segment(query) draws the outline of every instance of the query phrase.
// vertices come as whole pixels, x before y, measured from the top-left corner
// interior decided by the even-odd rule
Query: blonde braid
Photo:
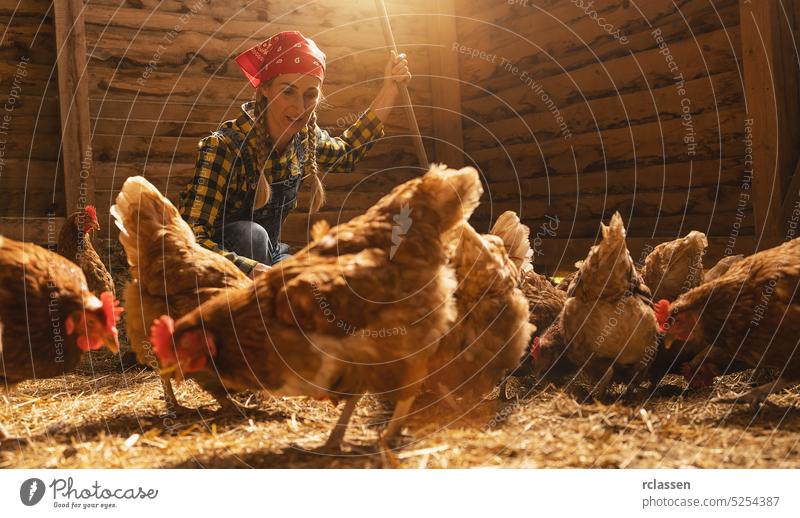
[[[305,140],[305,151],[304,176],[311,178],[312,184],[312,194],[310,204],[310,214],[317,213],[325,202],[325,189],[319,175],[319,171],[316,158],[317,138],[316,130],[317,122],[316,111],[313,111],[307,125],[307,136]]]
[[[256,158],[257,162],[256,166],[259,171],[253,209],[259,209],[268,203],[271,197],[271,189],[269,184],[266,179],[266,175],[264,169],[266,167],[269,151],[268,146],[267,101],[260,87],[256,87],[255,92],[254,114],[256,137]],[[264,106],[263,112],[258,113],[261,106]]]

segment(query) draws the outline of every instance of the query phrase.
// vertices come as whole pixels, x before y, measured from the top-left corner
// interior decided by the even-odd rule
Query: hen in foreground
[[[216,295],[229,288],[250,286],[252,281],[228,259],[198,244],[190,227],[181,217],[174,205],[143,177],[137,175],[126,180],[111,211],[120,230],[119,238],[125,250],[130,268],[132,279],[125,288],[127,334],[140,363],[157,366],[148,338],[150,326],[155,319],[164,314],[178,318],[188,313]],[[201,377],[198,382],[211,393],[222,407],[230,408],[233,403],[216,378]],[[168,411],[185,410],[177,402],[169,378],[163,377],[162,382]]]
[[[800,285],[800,237],[774,248],[762,251],[736,262],[723,275],[684,294],[669,305],[669,320],[664,319],[666,328],[664,346],[668,348],[676,341],[683,341],[698,352],[685,368],[687,378],[709,378],[727,371],[732,362],[737,361],[754,368],[773,368],[780,371],[780,377],[776,381],[760,386],[737,399],[755,404],[764,402],[771,392],[787,387],[800,378]],[[665,306],[668,301],[664,300],[658,303]]]
[[[78,266],[59,255],[31,243],[24,243],[0,236],[0,322],[2,326],[0,341],[0,386],[11,387],[25,380],[54,377],[76,368],[84,351],[99,349],[104,346],[115,352],[119,349],[116,321],[122,310],[111,292],[102,292],[98,298],[89,291],[85,277]],[[0,441],[9,437],[0,426]]]
[[[253,286],[225,292],[174,323],[169,317],[161,317],[152,328],[152,342],[166,372],[179,378],[185,373],[202,372],[217,377],[228,390],[265,389],[275,394],[347,400],[340,419],[324,448],[338,448],[358,399],[367,391],[397,402],[383,438],[393,437],[408,413],[428,371],[428,361],[456,315],[452,296],[457,284],[452,269],[448,267],[444,235],[466,220],[478,204],[482,190],[476,170],[468,167],[456,172],[436,165],[424,176],[399,185],[362,215],[329,230],[291,258],[258,276]]]

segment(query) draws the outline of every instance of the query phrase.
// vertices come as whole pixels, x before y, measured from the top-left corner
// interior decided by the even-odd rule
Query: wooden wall
[[[23,238],[22,216],[29,218],[45,218],[50,214],[63,217],[65,207],[62,168],[59,162],[60,137],[58,87],[55,63],[56,59],[54,19],[49,1],[40,0],[20,2],[14,0],[0,0],[0,153],[0,191],[2,198],[0,205],[0,221],[7,236]],[[47,225],[35,224],[42,220],[28,219],[25,230],[28,237],[46,231]]]
[[[357,112],[367,107],[380,87],[384,68],[389,56],[373,0],[360,0],[345,3],[327,0],[300,5],[292,1],[228,0],[87,0],[86,29],[98,207],[106,208],[128,175],[143,174],[174,198],[192,176],[198,139],[217,128],[222,121],[239,116],[241,103],[251,99],[253,91],[232,58],[249,47],[282,30],[299,30],[315,40],[329,57],[324,91],[329,107],[319,112],[319,124],[337,134],[346,128]],[[322,216],[332,221],[346,220],[367,208],[391,187],[417,174],[414,150],[402,111],[398,109],[388,124],[387,135],[393,137],[375,145],[355,174],[326,176],[329,202]],[[387,1],[397,42],[410,56],[416,77],[410,87],[422,133],[431,134],[430,91],[427,25],[419,22],[425,1]],[[301,211],[307,207],[308,194],[302,194],[300,212],[291,216],[283,235],[291,243],[304,241],[309,218]],[[385,168],[400,168],[381,173]]]
[[[595,0],[590,10],[581,0],[525,0],[468,2],[464,0],[389,0],[387,4],[398,45],[409,54],[414,78],[410,89],[430,160],[479,167],[488,191],[473,221],[483,231],[502,210],[515,209],[531,227],[540,270],[569,270],[596,238],[599,223],[618,209],[628,224],[634,256],[645,246],[699,229],[712,236],[713,257],[730,250],[751,252],[764,226],[758,215],[776,215],[759,204],[755,211],[750,189],[746,119],[758,115],[757,156],[769,163],[772,144],[761,129],[771,127],[766,103],[746,102],[747,85],[755,96],[753,61],[763,58],[753,39],[743,40],[754,28],[740,23],[746,5],[738,0]],[[377,93],[388,54],[373,0],[296,2],[280,0],[84,0],[83,20],[93,156],[94,198],[102,215],[127,176],[143,173],[174,199],[193,173],[197,140],[237,114],[253,93],[232,58],[276,31],[296,29],[315,39],[330,58],[324,91],[330,106],[320,112],[320,124],[337,134]],[[2,19],[0,102],[9,99],[18,62],[29,59],[0,176],[2,229],[6,232],[22,216],[65,215],[60,159],[59,110],[52,6],[48,0],[0,0]],[[355,174],[328,174],[329,203],[320,216],[337,223],[363,211],[394,185],[420,173],[404,112],[397,108],[387,128],[387,138],[374,147]],[[791,166],[800,157],[800,70],[796,50],[800,44],[800,0],[765,0],[773,11],[772,27],[785,33],[770,40],[782,49],[776,80],[781,150],[774,159],[781,198],[800,189],[800,175],[791,176]],[[301,210],[291,216],[283,238],[296,246],[305,242],[308,194],[301,194]],[[102,228],[106,239],[115,239],[113,227],[107,219]]]
[[[476,218],[487,222],[505,209],[518,210],[533,230],[545,237],[547,254],[536,259],[541,267],[569,269],[575,257],[561,255],[568,239],[595,238],[600,220],[619,210],[628,224],[630,236],[670,238],[698,228],[713,236],[728,237],[736,223],[739,236],[753,234],[752,206],[743,198],[745,113],[741,73],[740,8],[737,0],[655,0],[641,2],[596,1],[594,7],[607,25],[603,27],[575,2],[563,0],[461,5],[457,27],[461,45],[486,52],[487,58],[460,53],[465,144],[466,153],[485,173],[490,193]],[[547,217],[560,219],[556,235],[549,226]],[[577,246],[578,258],[587,251]]]

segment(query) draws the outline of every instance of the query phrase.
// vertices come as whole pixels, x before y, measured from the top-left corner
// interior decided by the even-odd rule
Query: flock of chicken
[[[322,449],[338,451],[359,398],[367,392],[395,402],[394,412],[380,440],[394,436],[422,394],[461,410],[478,403],[509,374],[531,373],[539,380],[588,379],[593,397],[604,398],[612,382],[622,382],[631,395],[648,383],[653,389],[667,372],[684,375],[692,388],[712,384],[714,376],[742,368],[778,368],[779,378],[739,398],[753,403],[764,402],[771,391],[787,386],[800,372],[800,294],[800,238],[748,257],[728,257],[706,272],[702,266],[707,240],[700,231],[655,247],[638,267],[627,250],[623,221],[617,213],[575,272],[558,285],[532,270],[529,230],[512,211],[501,215],[488,235],[481,235],[467,222],[484,192],[473,168],[454,170],[435,165],[424,175],[398,186],[362,215],[331,229],[323,220],[311,227],[311,242],[297,254],[251,280],[224,257],[200,246],[173,204],[143,177],[128,178],[111,209],[133,278],[125,287],[126,331],[139,362],[159,369],[168,412],[182,412],[171,383],[192,378],[225,409],[237,404],[230,395],[244,390],[345,401],[342,414]],[[90,207],[67,220],[57,253],[0,236],[0,379],[7,387],[28,379],[56,376],[75,368],[83,351],[101,348],[119,349],[116,325],[121,309],[113,294],[113,283],[88,239],[97,226],[97,215]],[[0,439],[11,439],[0,425]]]

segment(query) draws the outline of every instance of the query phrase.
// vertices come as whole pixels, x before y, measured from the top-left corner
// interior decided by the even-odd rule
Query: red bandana
[[[317,47],[314,41],[303,36],[299,31],[284,31],[273,36],[237,56],[236,61],[254,88],[262,83],[279,75],[293,73],[308,74],[324,80],[326,55]]]

